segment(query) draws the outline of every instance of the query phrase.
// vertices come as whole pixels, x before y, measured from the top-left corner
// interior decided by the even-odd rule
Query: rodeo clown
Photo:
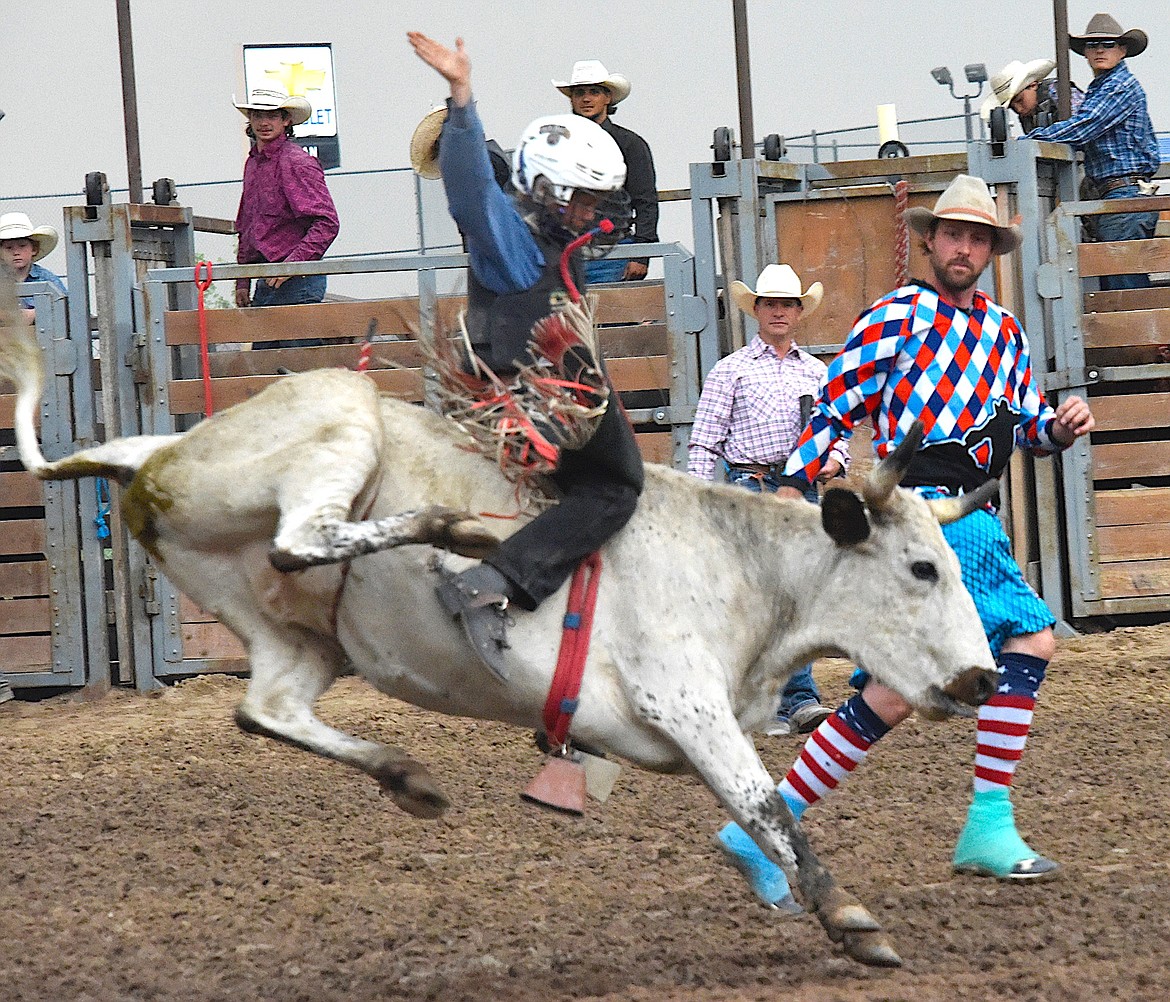
[[[513,157],[514,202],[496,183],[472,95],[470,61],[460,38],[453,50],[416,31],[407,36],[416,54],[450,83],[448,110],[439,145],[439,165],[452,215],[466,239],[469,256],[467,334],[475,356],[472,369],[484,364],[493,376],[505,380],[532,361],[529,346],[535,328],[577,298],[585,276],[577,245],[591,233],[590,253],[603,252],[623,237],[631,219],[628,196],[622,189],[627,169],[616,143],[594,122],[573,114],[538,118],[524,130]],[[559,492],[558,501],[502,543],[490,557],[441,583],[437,592],[446,610],[459,619],[477,655],[500,680],[506,679],[507,607],[511,602],[530,612],[560,587],[585,557],[598,549],[631,519],[644,482],[643,462],[627,420],[614,400],[609,401],[587,440],[561,445],[556,467],[549,477]]]
[[[1046,403],[1033,378],[1028,341],[1016,318],[976,287],[993,256],[1013,251],[1020,243],[1019,225],[999,222],[995,203],[983,179],[959,174],[931,209],[909,209],[906,221],[923,239],[932,282],[913,280],[875,302],[858,318],[841,353],[829,364],[825,388],[787,464],[778,494],[799,499],[821,470],[832,444],[867,416],[873,420],[875,452],[882,457],[899,444],[914,420],[923,420],[926,434],[901,483],[929,500],[971,491],[1001,475],[1017,445],[1039,456],[1057,453],[1092,431],[1095,421],[1086,400],[1069,394],[1054,408]],[[1055,650],[1053,614],[1024,580],[997,517],[985,508],[942,530],[958,558],[963,581],[974,601],[999,668],[1000,688],[978,711],[973,797],[953,854],[954,871],[1013,881],[1046,879],[1057,874],[1058,864],[1030,847],[1017,831],[1010,794],[1013,776],[1024,751],[1039,690]],[[860,690],[814,731],[778,789],[797,817],[845,781],[884,735],[911,714],[911,707],[892,690],[859,670],[851,683]],[[724,850],[764,902],[793,911],[787,880],[734,822],[717,834]]]

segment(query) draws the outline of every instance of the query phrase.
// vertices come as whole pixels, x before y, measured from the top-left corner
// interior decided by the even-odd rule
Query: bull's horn
[[[901,480],[923,438],[924,426],[920,420],[916,420],[900,443],[871,473],[863,489],[864,498],[872,511],[881,510],[888,500],[893,490]]]
[[[950,524],[995,500],[999,494],[999,480],[992,480],[985,483],[975,490],[957,497],[935,499],[927,501],[941,526]]]

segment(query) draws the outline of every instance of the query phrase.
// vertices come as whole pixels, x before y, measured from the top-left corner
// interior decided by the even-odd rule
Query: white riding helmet
[[[598,124],[574,113],[539,117],[526,127],[514,152],[512,179],[517,190],[531,197],[536,179],[543,176],[551,186],[551,194],[562,205],[567,205],[575,190],[616,191],[622,187],[626,178],[626,165],[618,145]]]

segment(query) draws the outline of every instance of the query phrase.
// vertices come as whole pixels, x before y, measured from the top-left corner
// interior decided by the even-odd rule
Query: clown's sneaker
[[[793,896],[787,879],[782,869],[769,860],[746,832],[732,821],[716,834],[716,840],[728,861],[739,870],[748,882],[753,892],[765,905],[790,915],[803,914],[803,909]]]
[[[1059,864],[1033,851],[1020,836],[1014,823],[1013,809],[1006,788],[976,793],[969,809],[967,820],[958,840],[953,858],[955,872],[990,877],[1005,880],[1041,880],[1054,878],[1060,869]]]

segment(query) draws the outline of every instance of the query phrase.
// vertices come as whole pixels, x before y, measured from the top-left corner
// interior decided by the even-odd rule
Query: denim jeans
[[[257,307],[312,304],[322,302],[326,291],[327,275],[314,275],[312,276],[294,276],[289,278],[278,288],[271,287],[263,280],[256,280],[250,305]],[[258,342],[253,345],[254,349],[291,348],[323,345],[327,341],[319,339],[294,341],[276,341]]]
[[[803,705],[820,704],[820,694],[812,675],[812,665],[808,664],[793,675],[782,691],[778,714],[786,718]],[[727,468],[728,482],[743,487],[756,493],[762,493],[765,488],[771,493],[775,493],[779,487],[779,483],[775,476],[768,474],[762,475],[739,469]],[[804,494],[805,499],[813,503],[819,503],[819,499],[815,486]]]
[[[1131,213],[1097,216],[1097,241],[1102,242],[1147,239],[1154,236],[1158,216],[1157,212]],[[1148,274],[1131,274],[1127,275],[1104,276],[1099,280],[1102,290],[1115,290],[1145,288],[1150,286]],[[1105,196],[1106,200],[1142,197],[1139,188],[1134,185],[1116,189]]]

